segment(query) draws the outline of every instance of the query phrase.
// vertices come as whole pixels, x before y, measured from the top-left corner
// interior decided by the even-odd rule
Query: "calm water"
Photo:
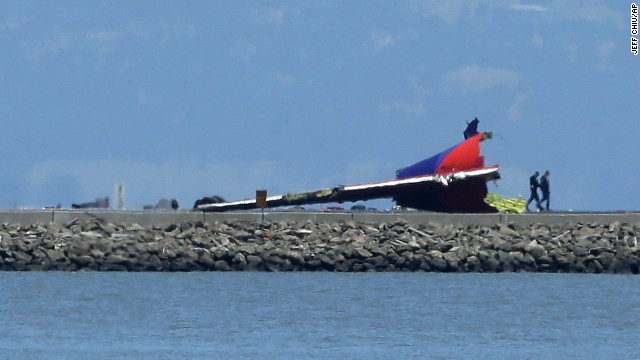
[[[0,358],[21,359],[297,359],[308,358],[335,359],[566,358],[640,359],[640,276],[542,274],[457,274],[393,273],[371,274],[295,273],[42,273],[0,273],[2,297],[0,304]]]

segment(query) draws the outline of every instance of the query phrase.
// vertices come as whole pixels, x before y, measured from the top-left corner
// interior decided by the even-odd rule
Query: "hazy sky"
[[[32,1],[0,1],[0,93],[1,149],[0,208],[19,206],[35,207],[89,201],[99,196],[112,196],[116,182],[125,184],[127,208],[136,209],[165,197],[178,199],[182,207],[191,207],[196,198],[217,193],[232,201],[254,196],[258,187],[275,194],[394,178],[396,169],[419,161],[461,141],[466,121],[479,117],[481,130],[492,130],[500,136],[481,144],[487,164],[500,164],[502,179],[488,188],[505,196],[528,195],[528,176],[535,170],[551,170],[551,208],[561,210],[640,210],[638,142],[640,58],[630,52],[630,1],[461,1],[327,1]]]

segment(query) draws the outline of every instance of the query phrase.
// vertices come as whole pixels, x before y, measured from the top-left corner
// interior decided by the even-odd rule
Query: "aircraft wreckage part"
[[[480,154],[480,147],[479,143],[484,140],[492,137],[491,132],[482,132],[471,137],[461,143],[456,145],[433,156],[396,171],[396,177],[399,179],[429,174],[444,174],[459,171],[484,167],[484,159]]]
[[[396,180],[356,185],[340,186],[312,191],[274,196],[267,198],[267,207],[293,206],[337,202],[353,202],[384,198],[391,198],[400,206],[422,210],[444,212],[460,212],[479,213],[496,212],[497,209],[486,204],[484,200],[487,194],[486,182],[500,178],[498,166],[484,167],[484,159],[480,154],[480,142],[493,136],[491,132],[481,132],[467,138],[461,143],[424,160],[396,171]],[[199,204],[196,208],[206,212],[220,212],[234,210],[257,209],[255,198],[243,201]]]
[[[268,208],[285,206],[306,205],[336,202],[352,202],[386,198],[393,198],[399,205],[422,210],[452,212],[496,212],[495,208],[488,206],[484,201],[487,191],[486,182],[500,178],[498,166],[451,173],[444,175],[427,175],[366,184],[342,186],[301,193],[271,196],[266,199]],[[207,212],[222,212],[227,211],[256,209],[256,199],[249,199],[240,201],[199,205],[196,209]]]
[[[469,178],[462,181],[453,182],[449,185],[444,187],[436,187],[396,194],[393,199],[399,206],[441,212],[470,213],[496,213],[497,209],[487,204],[484,200],[488,192],[485,179],[480,178]]]

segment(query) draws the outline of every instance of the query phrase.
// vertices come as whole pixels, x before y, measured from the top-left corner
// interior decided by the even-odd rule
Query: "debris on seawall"
[[[469,137],[465,141],[410,166],[397,170],[395,179],[370,183],[351,185],[341,185],[331,188],[265,197],[263,206],[259,206],[257,199],[249,199],[227,202],[217,196],[198,199],[194,205],[194,209],[206,212],[218,212],[264,208],[330,203],[354,202],[385,198],[393,199],[398,206],[420,210],[453,213],[494,213],[498,211],[495,207],[490,206],[484,201],[488,193],[486,183],[500,178],[499,165],[484,166],[484,157],[480,155],[480,142],[493,137],[491,132],[482,132]]]

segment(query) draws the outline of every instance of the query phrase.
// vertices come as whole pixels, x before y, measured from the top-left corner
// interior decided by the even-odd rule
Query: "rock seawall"
[[[378,271],[483,272],[554,272],[640,274],[640,248],[636,239],[640,224],[582,224],[549,225],[533,224],[525,226],[507,225],[454,227],[430,223],[412,227],[402,220],[390,223],[368,224],[349,222],[332,223],[286,222],[267,224],[240,222],[209,223],[195,222],[147,227],[125,223],[110,223],[97,218],[81,222],[76,219],[65,225],[49,224],[17,225],[5,224],[0,227],[0,270],[17,271],[33,270],[82,271],[322,271],[349,272]]]

